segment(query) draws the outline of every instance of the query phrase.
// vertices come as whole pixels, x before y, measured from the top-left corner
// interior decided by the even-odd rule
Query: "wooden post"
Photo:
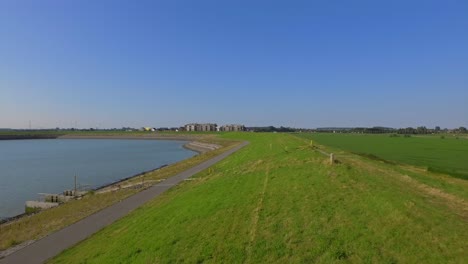
[[[76,198],[77,192],[77,177],[75,174],[74,179],[74,192],[73,196],[75,196]]]
[[[334,163],[334,154],[332,153],[330,153],[330,164],[333,165]]]

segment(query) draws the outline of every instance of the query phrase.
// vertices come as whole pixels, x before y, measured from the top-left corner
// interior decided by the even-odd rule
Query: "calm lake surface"
[[[148,140],[94,139],[42,139],[40,140],[0,140],[0,218],[13,216],[24,213],[25,200],[36,200],[40,197],[37,193],[60,193],[67,189],[73,189],[74,183],[74,175],[78,175],[78,185],[89,185],[94,188],[145,171],[150,170],[194,156],[197,153],[183,148],[184,141]]]

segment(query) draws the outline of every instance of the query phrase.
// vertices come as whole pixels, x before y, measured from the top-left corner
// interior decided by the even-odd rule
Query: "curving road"
[[[91,236],[93,234],[117,220],[128,214],[135,209],[158,196],[173,186],[190,177],[210,167],[248,144],[248,142],[244,142],[239,145],[215,157],[189,169],[165,180],[149,188],[83,219],[67,227],[41,239],[11,254],[0,260],[0,264],[19,263],[25,264],[30,263],[42,263],[55,256],[64,250]]]

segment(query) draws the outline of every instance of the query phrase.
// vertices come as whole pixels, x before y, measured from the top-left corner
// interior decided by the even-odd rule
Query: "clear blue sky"
[[[77,127],[177,126],[190,122],[242,123],[248,125],[277,125],[300,127],[348,126],[382,126],[401,127],[422,125],[449,127],[468,126],[468,1],[253,1],[187,1],[171,0],[163,1],[29,0],[1,0],[0,5],[0,127],[27,128],[30,119],[33,127]]]

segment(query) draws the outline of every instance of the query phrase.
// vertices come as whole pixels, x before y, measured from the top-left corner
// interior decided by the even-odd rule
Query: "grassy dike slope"
[[[251,144],[210,169],[172,189],[161,197],[136,210],[124,218],[55,258],[51,263],[128,263],[209,262],[213,263],[264,262],[307,262],[328,263],[337,261],[393,263],[419,263],[463,262],[466,258],[468,234],[467,219],[442,202],[433,201],[404,182],[388,177],[382,177],[371,169],[375,161],[368,161],[366,168],[343,163],[330,166],[322,155],[312,151],[305,140],[286,134],[266,134],[241,133],[223,135],[223,137],[248,140]]]

